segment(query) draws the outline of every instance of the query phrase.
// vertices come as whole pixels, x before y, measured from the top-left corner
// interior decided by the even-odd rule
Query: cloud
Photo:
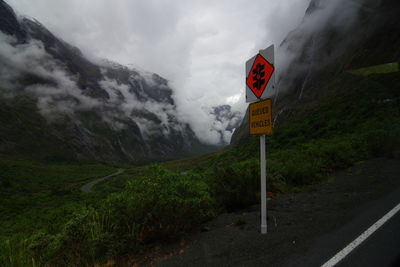
[[[178,121],[171,121],[170,117],[175,119],[178,115],[174,105],[164,102],[159,102],[149,99],[140,101],[131,90],[131,85],[119,83],[115,80],[110,79],[106,77],[104,80],[100,81],[100,86],[109,94],[110,98],[104,105],[111,108],[111,113],[106,113],[108,116],[107,121],[116,116],[113,111],[116,109],[122,112],[125,116],[133,119],[139,126],[139,127],[146,137],[153,135],[161,134],[166,136],[170,134],[170,130],[174,129],[178,131],[183,131],[182,124]],[[154,86],[154,82],[151,76],[147,75],[146,80],[147,83]],[[146,119],[146,115],[142,115],[147,112],[151,119]],[[137,76],[136,79],[143,79],[143,76]],[[135,76],[130,78],[135,79]]]
[[[310,0],[255,0],[250,2],[243,0],[201,1],[169,0],[163,1],[155,0],[141,1],[119,0],[112,1],[102,0],[72,0],[66,1],[36,0],[34,5],[31,0],[6,0],[9,4],[15,8],[18,13],[34,17],[58,36],[78,47],[94,61],[99,62],[99,58],[107,58],[131,67],[157,73],[169,80],[169,84],[174,90],[174,97],[179,118],[189,123],[199,138],[208,143],[214,143],[219,141],[218,131],[213,130],[214,122],[211,113],[213,107],[229,103],[232,107],[232,111],[239,111],[243,113],[247,105],[244,99],[245,61],[257,52],[273,43],[277,46],[291,29],[295,28],[301,21]]]
[[[366,0],[338,0],[336,1],[313,1],[313,5],[296,29],[290,32],[285,40],[277,50],[276,63],[278,71],[278,89],[283,92],[290,89],[295,78],[302,77],[302,82],[296,80],[299,93],[298,98],[301,99],[304,93],[305,87],[315,74],[334,59],[340,57],[346,50],[352,42],[358,39],[358,34],[357,30],[354,26],[358,20],[361,10],[365,8]]]
[[[110,97],[106,102],[83,94],[77,83],[78,78],[71,75],[62,64],[46,52],[42,43],[35,39],[23,44],[16,44],[15,39],[0,32],[0,87],[6,92],[8,97],[14,96],[16,92],[22,89],[37,98],[37,106],[41,114],[50,121],[53,122],[65,116],[75,119],[76,112],[85,111],[95,111],[114,129],[119,130],[128,126],[115,118],[121,118],[121,114],[137,123],[144,137],[160,134],[167,136],[173,128],[180,133],[184,128],[181,122],[169,120],[178,116],[175,106],[164,101],[157,102],[149,98],[139,101],[132,89],[132,85],[120,83],[105,76],[99,83],[102,89],[106,90]],[[135,74],[130,77],[143,87],[143,83],[155,86],[154,78],[150,73],[140,72],[143,76]],[[23,81],[28,76],[39,81],[27,86],[17,83]],[[162,85],[158,88],[163,89]]]
[[[68,74],[60,62],[58,62],[51,56],[47,54],[41,42],[33,40],[23,44],[16,44],[15,39],[0,32],[0,86],[4,89],[12,96],[15,89],[24,86],[19,82],[29,77],[40,79],[41,84],[36,84],[26,87],[25,91],[33,94],[38,97],[38,107],[40,112],[48,119],[54,119],[58,112],[71,115],[76,111],[91,109],[99,104],[98,101],[82,94],[82,91],[76,85],[76,78]]]

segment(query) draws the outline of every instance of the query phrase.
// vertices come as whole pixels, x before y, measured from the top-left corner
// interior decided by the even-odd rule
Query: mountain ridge
[[[167,80],[155,73],[140,71],[106,60],[99,63],[94,63],[87,59],[79,49],[57,37],[38,21],[17,16],[11,7],[4,1],[0,0],[0,37],[3,42],[0,52],[0,87],[4,104],[12,109],[10,99],[14,97],[30,98],[30,109],[22,120],[28,123],[30,115],[38,112],[48,122],[40,121],[41,128],[46,128],[54,141],[53,147],[38,147],[26,141],[27,136],[17,138],[4,129],[0,129],[0,142],[16,144],[13,149],[7,149],[8,145],[0,145],[0,153],[11,153],[23,143],[33,151],[51,158],[57,142],[68,148],[64,151],[68,158],[108,161],[134,161],[163,160],[186,156],[191,156],[213,151],[227,143],[224,139],[217,145],[202,143],[188,123],[182,120],[173,97],[173,92]],[[242,116],[236,113],[228,118]],[[14,127],[20,128],[24,125],[14,125]],[[35,127],[29,131],[38,131]],[[232,127],[226,131],[233,132]],[[31,102],[36,100],[36,106]],[[34,134],[40,139],[40,134]],[[19,149],[21,154],[26,153]]]

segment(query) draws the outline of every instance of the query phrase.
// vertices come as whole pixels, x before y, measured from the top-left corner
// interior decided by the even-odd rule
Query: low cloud
[[[6,35],[0,32],[0,86],[11,96],[15,94],[14,90],[22,89],[34,95],[38,98],[38,108],[42,115],[51,120],[56,119],[59,112],[64,114],[71,115],[76,111],[93,109],[101,103],[99,101],[87,96],[83,95],[81,90],[77,87],[76,83],[77,77],[68,74],[63,65],[46,52],[43,45],[40,41],[32,40],[26,43],[20,44],[16,44],[16,40],[11,36]],[[25,87],[20,83],[27,79],[39,79],[40,81]],[[30,80],[25,82],[31,83]]]
[[[304,93],[304,89],[313,76],[327,64],[344,53],[351,43],[357,39],[357,34],[355,26],[361,11],[366,8],[366,0],[338,0],[336,1],[313,1],[301,22],[295,29],[288,34],[286,38],[277,49],[276,62],[278,73],[278,90],[283,92],[291,88],[293,80],[298,77],[302,77],[302,82],[297,81],[298,93],[298,98],[301,99]],[[274,95],[280,92],[273,92]],[[331,43],[335,44],[334,48]]]
[[[3,90],[2,94],[12,98],[21,89],[37,98],[37,106],[41,114],[51,122],[55,121],[66,115],[71,118],[75,118],[75,113],[81,111],[97,111],[112,128],[119,130],[127,126],[115,119],[124,116],[131,119],[137,123],[144,137],[155,134],[169,135],[171,128],[181,132],[184,128],[179,121],[169,120],[178,116],[175,106],[169,103],[155,101],[151,99],[139,101],[132,89],[132,85],[120,83],[105,76],[103,80],[99,81],[100,86],[109,94],[109,100],[102,100],[84,95],[82,90],[77,85],[78,77],[71,75],[63,65],[46,52],[42,43],[35,39],[23,44],[17,44],[14,38],[0,32],[0,86]],[[154,87],[156,83],[150,73],[140,73],[144,75],[133,75],[130,79],[136,79],[139,85],[146,83]],[[26,79],[34,79],[38,82],[26,81],[31,85],[25,86],[22,82]],[[146,112],[152,118],[146,119]],[[163,85],[160,85],[161,90]]]
[[[311,0],[274,0],[270,1],[256,0],[251,5],[246,1],[206,1],[198,2],[176,1],[158,1],[154,0],[141,2],[124,0],[110,1],[93,0],[83,1],[73,0],[61,3],[48,0],[37,0],[33,6],[29,0],[7,0],[20,12],[36,18],[57,35],[80,48],[92,60],[100,62],[99,58],[107,58],[142,71],[141,75],[149,84],[153,81],[150,74],[146,70],[157,73],[169,80],[168,86],[174,89],[173,97],[176,105],[176,110],[166,105],[157,106],[157,103],[142,103],[129,94],[127,86],[106,78],[102,83],[102,88],[108,92],[111,98],[108,104],[118,101],[118,91],[130,100],[126,103],[121,103],[119,110],[125,114],[135,114],[135,106],[156,113],[163,126],[168,122],[168,114],[175,115],[179,121],[187,122],[203,142],[215,144],[229,138],[230,132],[221,132],[227,123],[216,121],[213,107],[229,104],[233,107],[231,112],[243,112],[247,106],[244,99],[245,61],[262,49],[275,43],[277,81],[290,80],[291,75],[302,75],[306,77],[313,69],[327,63],[336,53],[323,48],[319,33],[328,26],[336,31],[349,32],[365,2],[364,0],[312,1],[317,4],[311,15],[303,16]],[[65,101],[62,110],[102,105],[83,100],[78,103]],[[63,68],[59,66],[56,70],[60,70],[57,84],[66,83],[74,84],[76,77],[63,74]],[[31,43],[31,54],[40,58],[43,51]],[[156,127],[147,122],[140,122],[141,128],[151,132]],[[74,86],[67,86],[70,95],[77,99],[85,98],[73,90]],[[43,94],[43,109],[51,107],[53,96],[46,99]],[[10,73],[2,72],[2,82],[11,80]],[[304,58],[302,64],[292,61],[303,52]],[[278,84],[278,90],[285,90],[290,85]],[[345,48],[351,38],[344,38],[342,43]],[[327,52],[322,55],[315,55],[316,50]],[[287,42],[281,43],[289,31]],[[43,88],[37,91],[49,91],[49,88]],[[271,95],[279,93],[272,91]]]
[[[178,115],[175,107],[171,104],[163,102],[159,102],[149,99],[145,101],[140,101],[132,91],[132,87],[127,84],[123,84],[108,78],[106,78],[100,82],[100,86],[109,94],[110,98],[104,105],[108,106],[112,110],[116,108],[127,117],[131,118],[136,122],[143,133],[147,136],[151,134],[160,134],[167,135],[170,133],[170,129],[173,128],[178,131],[183,131],[182,124],[177,121],[171,121],[171,118],[176,118]],[[137,76],[136,80],[145,78],[147,83],[152,86],[157,85],[150,74],[146,74],[145,76]],[[150,114],[155,118],[146,120],[142,114],[146,112]],[[111,111],[110,117],[115,116]]]
[[[212,107],[230,104],[233,112],[238,111],[243,113],[247,106],[244,95],[245,61],[257,52],[272,43],[279,44],[289,30],[293,29],[301,20],[310,0],[256,0],[251,2],[245,1],[214,1],[210,0],[200,1],[171,0],[163,1],[140,1],[118,0],[112,2],[104,0],[68,1],[36,0],[34,5],[28,0],[7,0],[19,12],[36,18],[52,31],[65,40],[82,49],[91,59],[106,58],[134,68],[154,72],[168,79],[170,87],[174,88],[174,97],[180,118],[189,123],[199,138],[208,143],[219,142],[220,137],[213,127]]]

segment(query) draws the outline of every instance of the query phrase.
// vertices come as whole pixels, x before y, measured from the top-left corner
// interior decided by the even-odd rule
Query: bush
[[[225,163],[213,167],[207,174],[207,182],[212,189],[215,198],[222,207],[229,211],[245,207],[251,204],[257,203],[260,189],[259,167],[259,161],[255,159],[251,159],[241,162],[236,162],[230,165]]]
[[[103,232],[93,231],[100,222],[96,219],[97,212],[92,208],[83,208],[80,210],[75,212],[63,227],[61,232],[56,234],[51,234],[44,231],[40,231],[31,236],[29,243],[29,248],[35,257],[37,262],[41,263],[41,265],[62,266],[81,266],[94,263],[103,260],[107,254],[99,253],[101,251],[97,251],[99,236],[101,239]]]
[[[306,153],[310,151],[305,151],[294,149],[288,149],[272,154],[269,159],[267,165],[269,175],[273,177],[280,177],[287,184],[297,185],[308,184],[314,181],[318,178],[322,163],[320,157],[312,157]]]
[[[35,266],[35,260],[31,256],[29,249],[27,247],[27,243],[28,243],[26,239],[20,238],[22,236],[18,236],[18,238],[8,239],[0,239],[0,266],[6,267],[23,266]]]
[[[123,214],[117,224],[121,227],[127,223],[131,223],[129,229],[124,229],[130,231],[137,242],[146,243],[156,240],[173,238],[215,215],[215,202],[210,193],[208,185],[204,182],[200,176],[192,173],[182,175],[176,172],[169,171],[156,165],[149,166],[151,172],[145,176],[139,179],[135,179],[127,183],[125,192],[111,196],[107,201],[105,208],[114,214]]]
[[[60,234],[53,235],[40,232],[32,237],[30,248],[41,262],[50,263],[59,266],[79,266],[97,263],[136,251],[146,244],[161,241],[174,240],[180,235],[214,216],[216,204],[211,196],[208,185],[197,175],[193,174],[184,175],[164,169],[157,165],[148,166],[148,173],[129,182],[123,192],[110,195],[107,199],[96,208],[88,207],[75,212],[64,226]]]
[[[321,139],[312,141],[304,144],[298,145],[292,148],[278,151],[271,153],[269,163],[267,166],[270,175],[283,178],[284,182],[295,186],[309,184],[319,180],[325,174],[339,168],[345,168],[366,157],[367,155],[362,144],[364,141],[358,139],[347,135],[330,139]]]

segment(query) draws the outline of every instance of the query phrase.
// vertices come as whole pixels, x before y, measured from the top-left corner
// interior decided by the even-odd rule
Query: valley
[[[254,137],[240,145],[211,154],[195,158],[172,161],[148,166],[96,165],[71,163],[64,166],[65,183],[48,184],[49,191],[35,191],[26,195],[27,189],[13,189],[14,185],[3,184],[2,194],[14,196],[1,205],[8,208],[1,213],[7,218],[2,228],[9,230],[1,235],[9,240],[11,234],[22,227],[27,235],[21,240],[21,231],[6,244],[13,247],[11,251],[21,251],[16,255],[11,255],[17,261],[25,262],[17,255],[24,255],[24,241],[41,248],[40,256],[46,250],[49,258],[41,260],[62,259],[69,262],[78,259],[71,254],[72,244],[81,244],[75,250],[85,262],[97,261],[107,255],[114,255],[123,261],[133,260],[128,255],[134,251],[140,255],[148,249],[182,238],[185,232],[196,231],[201,224],[223,211],[235,212],[257,203],[259,198],[258,155],[258,140]],[[268,192],[281,199],[305,190],[320,183],[336,183],[332,171],[346,168],[372,157],[397,157],[398,140],[399,111],[397,103],[381,101],[388,98],[398,102],[399,97],[396,84],[400,82],[398,74],[375,74],[366,78],[343,73],[340,95],[299,110],[279,125],[272,136],[267,140],[268,156]],[[80,192],[81,186],[96,177],[101,177],[114,172],[119,168],[125,168],[125,172],[112,179],[106,180],[95,186],[91,194]],[[10,168],[9,180],[16,182],[10,165],[19,170],[25,170],[21,177],[27,177],[38,172],[35,168],[31,170],[33,163],[19,165],[13,161],[6,161],[2,166]],[[41,168],[50,181],[59,175],[58,164],[46,163]],[[41,188],[44,179],[40,176],[31,182],[31,188]],[[309,125],[319,125],[319,132],[315,132],[316,128]],[[90,251],[92,244],[99,249]],[[127,228],[128,223],[138,228]],[[40,231],[29,238],[31,232]],[[192,210],[198,210],[195,218]],[[120,249],[112,248],[120,243]],[[373,102],[376,109],[370,110]],[[359,90],[364,92],[360,99]],[[92,172],[98,168],[98,175]],[[395,161],[387,161],[390,166]],[[32,227],[26,226],[34,221]],[[75,172],[73,179],[68,178]],[[270,218],[269,224],[275,224]],[[4,202],[9,197],[2,197]],[[132,246],[125,246],[129,241]],[[79,265],[84,262],[74,262]]]
[[[190,97],[179,95],[176,83],[151,72],[105,60],[95,60],[60,38],[36,20],[19,15],[5,1],[0,0],[0,266],[266,266],[320,266],[397,204],[400,185],[399,175],[400,145],[400,29],[397,16],[400,6],[396,0],[339,1],[337,5],[325,0],[311,0],[299,25],[287,34],[277,49],[279,71],[276,86],[272,90],[273,133],[266,138],[267,164],[268,235],[259,234],[260,200],[260,157],[258,136],[249,136],[249,113],[238,111],[232,98],[225,104],[196,106],[207,91],[194,93]],[[371,257],[370,263],[397,264],[399,259],[396,251],[398,218],[394,217],[387,228],[383,227],[353,254],[359,258],[343,258],[343,266]],[[388,248],[375,257],[368,248],[390,238]]]

